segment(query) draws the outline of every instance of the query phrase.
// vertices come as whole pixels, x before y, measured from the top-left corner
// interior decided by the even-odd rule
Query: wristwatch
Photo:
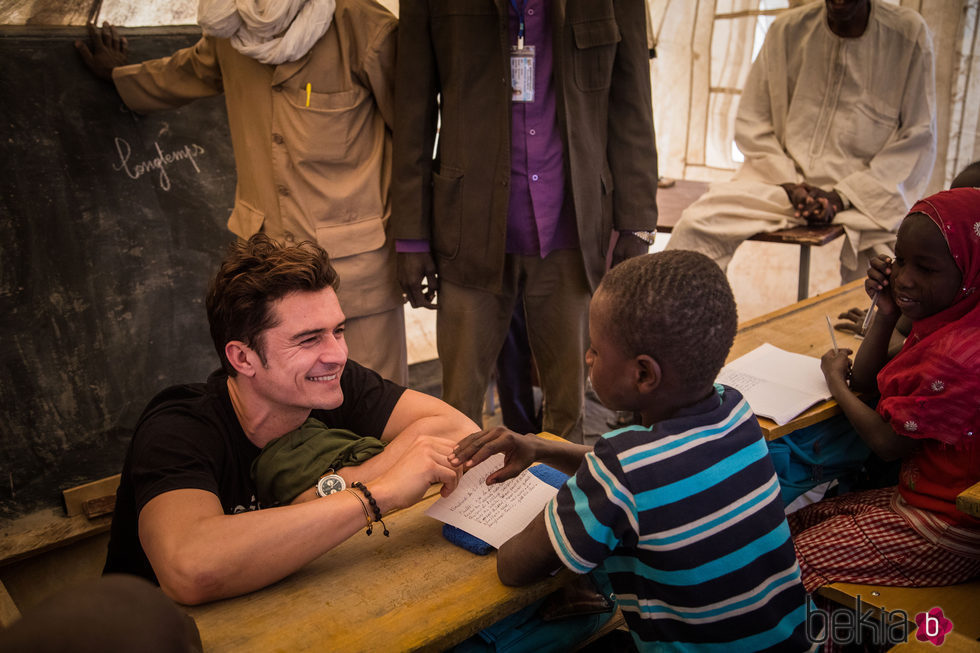
[[[656,232],[646,231],[638,231],[628,230],[620,233],[626,233],[631,235],[645,242],[649,245],[653,245],[655,241],[656,236]]]
[[[316,485],[316,494],[320,497],[324,497],[342,491],[346,489],[346,483],[342,477],[335,473],[333,469],[328,469],[326,474],[320,477]]]

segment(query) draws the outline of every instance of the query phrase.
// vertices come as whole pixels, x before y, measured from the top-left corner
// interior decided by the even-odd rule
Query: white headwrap
[[[336,4],[335,0],[199,0],[198,22],[206,35],[228,39],[237,51],[260,62],[273,65],[294,61],[304,56],[323,35],[331,24]]]

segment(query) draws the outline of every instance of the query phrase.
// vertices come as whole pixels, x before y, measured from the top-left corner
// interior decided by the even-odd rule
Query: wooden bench
[[[914,620],[916,614],[938,607],[942,609],[945,616],[953,622],[952,640],[946,639],[949,643],[970,644],[967,648],[950,648],[953,652],[961,650],[980,650],[980,610],[977,605],[980,600],[980,578],[969,582],[944,587],[910,588],[844,583],[833,583],[818,590],[818,594],[846,607],[855,607],[859,596],[863,605],[874,609],[876,619],[882,609],[892,612],[900,609],[905,611],[909,619]],[[962,511],[980,517],[980,482],[961,493],[957,498],[957,508]],[[910,641],[891,650],[898,651],[916,651],[921,642]],[[910,633],[914,632],[915,625],[913,621],[910,628]]]
[[[748,240],[767,242],[792,244],[800,246],[798,285],[798,301],[808,297],[811,255],[811,247],[819,247],[827,244],[844,235],[844,228],[837,223],[820,226],[798,226],[754,235]],[[683,210],[707,190],[708,183],[688,180],[678,180],[673,187],[657,191],[659,214],[657,232],[670,233],[678,220]]]
[[[597,631],[585,640],[576,645],[573,649],[573,653],[581,650],[593,644],[615,630],[626,630],[628,633],[628,627],[621,609],[617,608],[615,614]]]

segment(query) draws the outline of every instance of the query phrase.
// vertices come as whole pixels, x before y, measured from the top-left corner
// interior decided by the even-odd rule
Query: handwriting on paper
[[[526,470],[516,477],[507,481],[489,486],[485,483],[487,476],[504,465],[503,454],[496,454],[467,472],[462,478],[458,487],[450,496],[440,499],[427,510],[426,514],[457,527],[497,547],[522,530],[542,509],[547,502],[557,493],[557,489],[545,483]]]

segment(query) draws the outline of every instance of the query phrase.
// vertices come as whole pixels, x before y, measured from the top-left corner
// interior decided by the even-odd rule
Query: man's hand
[[[809,196],[801,215],[809,224],[829,224],[838,212],[843,210],[843,203],[836,191],[825,191],[817,187],[810,186],[809,191]]]
[[[370,489],[378,501],[382,512],[409,506],[419,501],[431,485],[443,483],[441,494],[446,497],[455,489],[459,476],[458,471],[447,462],[455,445],[446,439],[432,436],[419,436],[408,450],[393,466],[372,482]]]
[[[795,217],[804,219],[809,224],[827,224],[832,221],[837,212],[843,210],[843,203],[836,191],[825,191],[818,187],[803,182],[780,184],[785,191],[794,210]]]
[[[611,267],[614,267],[625,260],[648,253],[650,245],[646,241],[629,231],[618,231],[618,238],[613,250],[611,261]]]
[[[430,309],[437,309],[436,302],[437,295],[439,288],[439,280],[436,265],[431,253],[427,252],[418,253],[410,252],[397,253],[397,276],[399,284],[410,302],[413,308],[423,307]]]
[[[75,41],[75,47],[85,64],[93,74],[107,81],[112,81],[112,69],[116,67],[126,65],[128,60],[128,42],[126,38],[118,35],[114,27],[105,21],[100,31],[91,22],[87,26],[91,49],[82,41]]]
[[[796,217],[801,217],[801,213],[805,209],[806,203],[809,198],[809,186],[804,183],[795,183],[789,182],[781,184],[793,208]]]
[[[487,476],[486,484],[491,485],[515,477],[537,460],[539,437],[532,434],[521,435],[501,426],[471,434],[458,443],[449,458],[449,462],[459,468],[468,469],[482,462],[496,453],[505,453],[505,466]]]

